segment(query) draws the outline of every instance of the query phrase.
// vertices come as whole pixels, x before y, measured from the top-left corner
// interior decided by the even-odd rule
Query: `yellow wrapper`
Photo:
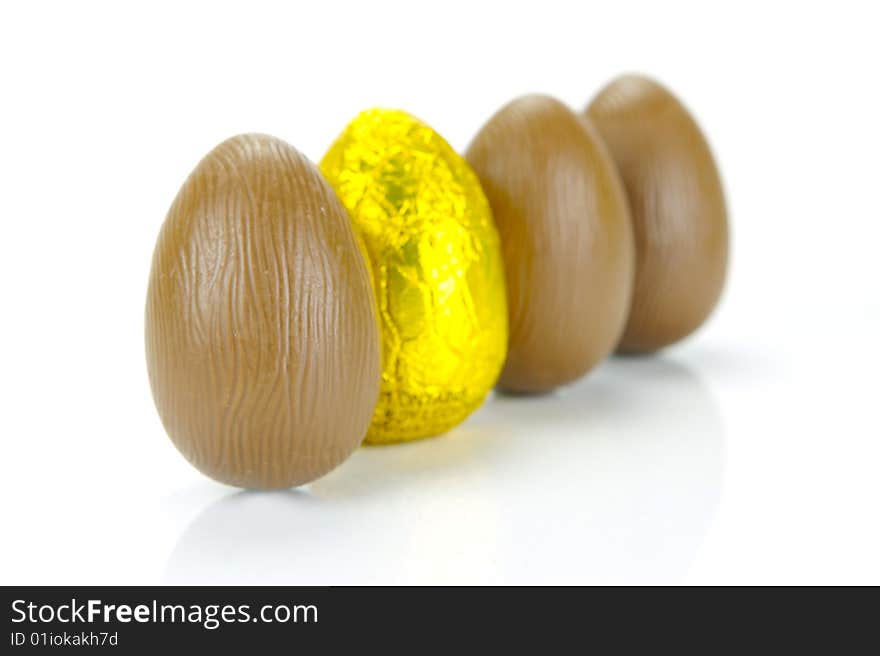
[[[399,110],[372,109],[361,114],[351,122],[322,159],[320,168],[350,213],[370,261],[382,328],[383,368],[381,394],[365,443],[374,444],[411,440],[443,433],[461,422],[479,406],[496,381],[506,356],[507,338],[506,296],[499,240],[489,206],[475,174],[447,142],[423,122]]]

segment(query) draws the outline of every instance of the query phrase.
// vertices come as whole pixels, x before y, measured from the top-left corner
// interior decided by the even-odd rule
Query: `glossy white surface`
[[[0,8],[2,225],[0,355],[3,419],[0,491],[4,537],[0,544],[0,583],[758,583],[880,583],[880,423],[877,406],[880,325],[878,171],[880,101],[874,66],[880,55],[869,5],[843,2],[822,10],[741,4],[725,9],[694,3],[618,3],[597,8],[549,2],[524,6],[441,3],[415,32],[409,2],[311,5],[308,10],[260,5],[153,8],[140,14],[118,5]],[[370,105],[400,106],[424,118],[460,149],[496,108],[518,93],[542,90],[581,108],[606,79],[630,69],[646,70],[670,85],[695,112],[718,156],[730,200],[734,239],[729,287],[718,313],[696,336],[654,358],[613,358],[577,384],[541,398],[494,396],[465,424],[441,438],[400,446],[363,449],[331,475],[302,490],[268,494],[241,492],[212,483],[187,465],[164,434],[150,397],[143,356],[143,306],[150,255],[163,217],[185,175],[217,141],[244,130],[275,133],[316,159],[350,117]],[[506,12],[506,30],[489,29],[497,11]]]

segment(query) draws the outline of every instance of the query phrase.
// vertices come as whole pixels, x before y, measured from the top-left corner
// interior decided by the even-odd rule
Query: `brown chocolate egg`
[[[708,145],[695,121],[679,101],[658,83],[640,76],[622,76],[601,91],[588,107],[587,115],[597,128],[615,160],[625,186],[630,204],[637,254],[636,277],[631,310],[618,350],[629,352],[651,352],[688,336],[704,322],[718,302],[726,276],[728,253],[728,220],[720,177]]]
[[[178,449],[200,472],[229,485],[257,488],[282,488],[306,483],[330,471],[348,457],[365,436],[378,396],[380,380],[380,344],[375,302],[367,266],[345,209],[312,163],[287,143],[265,135],[242,135],[223,142],[200,162],[179,191],[162,228],[154,254],[148,292],[145,323],[147,363],[154,399],[165,428]]]
[[[477,174],[491,206],[500,235],[506,272],[509,319],[509,353],[499,381],[500,388],[522,392],[543,392],[579,378],[612,351],[621,334],[629,306],[634,267],[634,248],[625,194],[611,158],[590,125],[557,100],[537,94],[516,99],[494,115],[475,137],[465,156]]]

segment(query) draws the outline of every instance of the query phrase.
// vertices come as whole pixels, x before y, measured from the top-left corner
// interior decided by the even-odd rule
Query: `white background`
[[[880,583],[880,425],[878,407],[880,110],[877,24],[871,3],[532,2],[389,2],[173,5],[116,3],[4,3],[0,13],[0,437],[1,583],[259,582],[264,583]],[[580,110],[599,87],[624,70],[648,72],[671,87],[695,113],[716,152],[728,192],[733,238],[729,285],[719,311],[698,335],[652,359],[612,359],[576,385],[541,398],[495,398],[446,437],[403,446],[367,449],[309,488],[283,493],[242,493],[207,480],[179,456],[162,429],[150,395],[143,352],[143,310],[151,252],[164,215],[183,179],[204,154],[227,136],[252,131],[275,133],[316,160],[352,116],[373,104],[403,108],[429,122],[460,151],[496,108],[524,92],[550,92]]]

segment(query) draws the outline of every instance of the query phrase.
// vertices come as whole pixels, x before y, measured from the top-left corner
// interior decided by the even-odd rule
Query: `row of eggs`
[[[358,446],[416,439],[445,432],[465,419],[495,386],[518,393],[544,392],[578,379],[614,350],[649,353],[686,337],[706,319],[720,295],[726,273],[728,229],[720,178],[704,137],[683,105],[658,83],[640,76],[624,76],[607,85],[581,115],[548,96],[525,96],[505,105],[481,129],[462,158],[429,126],[402,111],[377,109],[364,112],[348,125],[317,167],[286,142],[266,135],[242,135],[223,142],[200,162],[180,190],[161,229],[152,262],[146,310],[146,354],[153,397],[171,441],[196,468],[219,481],[240,487],[273,488],[296,486],[318,478],[345,460]]]

